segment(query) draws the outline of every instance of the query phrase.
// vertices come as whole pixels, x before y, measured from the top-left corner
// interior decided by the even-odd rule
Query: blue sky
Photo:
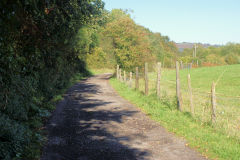
[[[160,32],[161,34],[169,36],[171,40],[178,42],[197,42],[215,44],[224,44],[230,42],[240,43],[240,0],[103,0],[105,3],[105,9],[110,10],[116,8],[127,9],[131,9],[134,11],[131,14],[136,23],[146,27],[155,32]]]

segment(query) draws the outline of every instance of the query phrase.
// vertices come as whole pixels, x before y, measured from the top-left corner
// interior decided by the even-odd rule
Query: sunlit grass
[[[215,127],[207,123],[203,123],[196,118],[196,116],[192,116],[189,112],[185,112],[188,110],[188,106],[186,104],[184,112],[180,112],[176,110],[176,106],[175,99],[167,94],[174,95],[174,85],[164,85],[165,89],[162,91],[162,100],[155,96],[155,91],[152,87],[156,86],[155,85],[154,81],[150,83],[151,89],[150,95],[146,96],[142,93],[144,88],[141,80],[141,91],[136,91],[124,83],[120,82],[114,78],[110,80],[111,85],[115,88],[120,95],[139,107],[153,119],[157,121],[171,132],[175,133],[177,135],[186,139],[189,146],[196,149],[206,156],[213,159],[222,159],[231,160],[229,159],[239,160],[240,154],[240,141],[238,137],[234,136],[229,136],[223,132],[219,132]],[[209,108],[205,106],[204,112],[200,112],[201,110],[195,110],[201,114],[206,114],[206,117],[209,117]],[[174,71],[170,71],[170,72],[162,74],[169,74],[168,76],[174,80]],[[185,74],[186,71],[181,71],[181,77]],[[154,77],[154,74],[151,76]],[[164,82],[164,79],[161,81]],[[170,76],[172,73],[172,77]]]
[[[100,68],[96,69],[89,69],[92,74],[95,75],[105,73],[114,73],[114,69],[104,68]]]
[[[180,74],[181,90],[183,101],[183,112],[190,112],[190,103],[189,96],[187,79],[187,75],[190,74],[193,93],[193,100],[195,111],[194,118],[204,124],[211,124],[211,97],[210,95],[212,82],[217,82],[216,88],[217,106],[217,120],[214,128],[220,132],[224,132],[229,136],[237,136],[240,140],[240,73],[240,65],[230,65],[228,66],[208,67],[189,69],[180,70]],[[167,99],[172,101],[175,100],[176,94],[176,73],[174,69],[162,69],[161,86],[161,96],[162,100]],[[156,94],[156,88],[157,72],[149,72],[149,90],[150,94]],[[143,76],[140,80],[140,92],[144,92],[144,81]]]

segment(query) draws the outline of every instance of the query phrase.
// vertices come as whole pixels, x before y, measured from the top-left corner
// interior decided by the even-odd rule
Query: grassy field
[[[210,95],[212,82],[217,82],[216,88],[217,106],[217,119],[215,127],[219,132],[223,132],[229,136],[232,136],[240,138],[240,73],[240,65],[231,65],[227,66],[209,67],[196,68],[191,70],[187,69],[180,70],[181,91],[183,99],[183,108],[184,112],[190,112],[190,103],[188,90],[187,75],[190,74],[193,93],[193,102],[195,110],[194,118],[204,124],[211,124],[211,99]],[[165,101],[172,101],[172,106],[176,106],[175,101],[176,89],[176,85],[175,81],[176,77],[176,73],[175,70],[163,69],[162,73],[161,86],[161,99]],[[151,72],[149,75],[149,82],[150,94],[156,94],[156,81],[157,77],[155,72]],[[140,80],[140,91],[144,93],[144,81],[142,77]]]
[[[204,154],[212,158],[225,159],[240,159],[240,89],[240,65],[233,65],[229,66],[208,67],[192,69],[190,70],[186,69],[180,70],[181,86],[183,99],[184,109],[182,113],[176,110],[175,89],[175,70],[164,69],[162,72],[161,87],[161,99],[159,100],[156,96],[156,73],[154,72],[149,73],[149,80],[150,96],[143,96],[144,86],[144,82],[142,78],[140,81],[140,91],[136,91],[127,87],[129,86],[114,79],[111,80],[111,83],[121,96],[129,100],[141,108],[154,119],[158,121],[170,131],[176,133],[177,135],[185,137],[188,141],[190,146],[195,148]],[[216,88],[217,98],[217,120],[215,126],[211,122],[211,109],[210,94],[212,81],[217,82]],[[189,98],[187,84],[187,74],[190,73],[191,77],[194,99],[195,115],[190,115]]]

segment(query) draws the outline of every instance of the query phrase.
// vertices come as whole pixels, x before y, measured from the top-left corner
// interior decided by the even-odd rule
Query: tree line
[[[101,15],[104,5],[101,0],[57,0],[53,1],[45,0],[1,0],[0,3],[0,159],[6,160],[21,159],[39,159],[44,138],[42,135],[42,127],[45,119],[50,115],[50,111],[54,109],[51,99],[62,89],[66,87],[71,77],[78,72],[87,73],[84,59],[82,59],[83,50],[79,47],[80,43],[85,42],[84,37],[78,37],[79,31],[87,25],[94,26]]]
[[[107,68],[116,66],[116,64],[119,64],[121,68],[128,71],[132,70],[136,67],[140,67],[142,70],[144,62],[154,63],[158,61],[164,62],[165,66],[167,67],[171,66],[171,62],[176,60],[178,51],[174,42],[170,41],[169,37],[161,35],[160,33],[153,33],[148,29],[140,25],[136,24],[129,14],[127,10],[113,9],[111,12],[105,11],[102,17],[101,25],[95,26],[95,28],[86,28],[82,30],[81,34],[88,35],[89,39],[89,44],[86,49],[88,50],[86,57],[86,61],[89,67],[92,68],[106,67]],[[91,48],[92,45],[95,48]]]
[[[199,65],[206,66],[223,65],[240,64],[240,44],[234,43],[227,43],[226,45],[215,47],[214,46],[206,47],[206,48],[200,45],[198,45],[197,50],[197,55],[193,57],[194,49],[184,49],[182,53],[181,51],[179,54],[179,60],[180,60],[184,63],[189,63],[193,62],[196,64],[197,60],[199,64]]]
[[[134,70],[136,66],[141,70],[144,66],[144,62],[152,63],[161,62],[164,67],[171,67],[175,60],[180,59],[184,62],[190,62],[198,59],[200,63],[205,62],[216,64],[232,64],[239,63],[240,49],[240,44],[230,44],[217,48],[211,47],[207,48],[199,47],[197,59],[192,57],[192,50],[186,49],[180,54],[174,42],[159,33],[155,33],[144,27],[135,23],[130,14],[127,10],[115,9],[111,11],[104,10],[104,3],[100,0],[58,0],[54,1],[42,0],[1,0],[0,3],[0,159],[8,160],[13,159],[39,159],[44,139],[42,128],[44,122],[49,116],[54,107],[52,100],[54,96],[60,93],[60,91],[68,86],[70,80],[76,73],[89,74],[87,67],[90,68],[112,68],[119,64],[121,68],[127,71]]]

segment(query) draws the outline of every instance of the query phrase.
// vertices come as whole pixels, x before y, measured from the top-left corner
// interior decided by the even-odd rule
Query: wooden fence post
[[[180,83],[179,68],[179,63],[180,62],[176,61],[176,90],[177,100],[177,104],[178,110],[182,111],[182,100],[180,88]]]
[[[211,119],[212,117],[212,123],[215,123],[216,121],[216,101],[215,88],[215,84],[213,81],[211,91],[211,98],[212,110],[212,114]]]
[[[122,83],[122,78],[121,67],[119,70],[119,78]]]
[[[131,89],[132,87],[132,72],[130,72],[129,79],[129,85]]]
[[[148,95],[148,63],[145,63],[145,95]]]
[[[116,76],[118,80],[119,78],[119,65],[117,65],[117,75]]]
[[[160,97],[161,95],[160,94],[161,88],[160,87],[161,73],[161,64],[159,61],[157,64],[157,96]]]
[[[135,88],[138,89],[139,89],[139,78],[138,67],[136,67],[136,76],[135,80],[136,80],[135,84]]]
[[[190,99],[190,103],[191,113],[194,114],[194,109],[193,102],[192,93],[191,80],[190,74],[188,74],[188,86],[189,94],[190,98],[189,96]]]
[[[184,62],[180,61],[180,68],[183,69],[183,63]]]
[[[124,69],[124,82],[126,82],[126,73]]]
[[[198,59],[197,61],[197,68],[199,66]]]

